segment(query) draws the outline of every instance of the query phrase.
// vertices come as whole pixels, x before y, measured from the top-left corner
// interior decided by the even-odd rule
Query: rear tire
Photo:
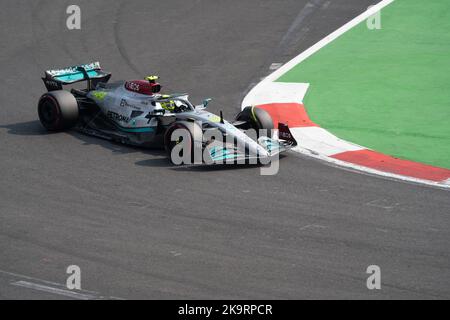
[[[79,110],[77,101],[73,95],[70,92],[62,90],[57,90],[46,93],[42,95],[38,103],[38,114],[42,125],[49,131],[61,131],[69,129],[75,125],[79,117]]]
[[[265,136],[272,137],[274,127],[272,119],[269,113],[263,109],[252,106],[248,106],[243,109],[236,117],[236,121],[244,121],[248,123],[250,128],[254,129],[256,132],[259,138],[260,134],[259,130],[263,129],[267,129],[267,134],[264,134]]]

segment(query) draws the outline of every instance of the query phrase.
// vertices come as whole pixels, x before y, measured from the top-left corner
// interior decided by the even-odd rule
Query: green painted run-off
[[[310,88],[304,101],[311,119],[341,138],[381,152],[402,158],[442,167],[450,168],[450,4],[448,0],[425,1],[421,0],[396,0],[381,11],[381,30],[370,30],[365,21],[352,29],[282,76],[278,81],[287,82],[310,82]]]

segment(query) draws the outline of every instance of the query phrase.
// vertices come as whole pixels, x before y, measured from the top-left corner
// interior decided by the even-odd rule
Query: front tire
[[[252,106],[248,106],[243,109],[236,117],[236,121],[244,121],[248,123],[249,128],[254,129],[256,132],[258,138],[260,135],[260,130],[267,130],[266,136],[271,137],[274,129],[273,121],[269,113],[263,109]]]
[[[49,131],[63,131],[72,128],[78,120],[79,116],[79,111],[78,104],[74,96],[70,92],[62,90],[57,90],[46,93],[42,95],[38,103],[38,113],[41,124]]]
[[[164,142],[165,147],[167,155],[171,163],[175,165],[189,164],[198,163],[202,163],[202,141],[203,135],[201,127],[197,123],[193,122],[185,121],[175,121],[169,128],[165,133]],[[175,147],[182,143],[188,144],[184,146],[178,155],[182,159],[181,163],[172,158],[172,152]],[[182,137],[175,141],[172,141],[172,135],[175,130],[180,130],[184,131],[183,137],[184,136],[188,137],[188,141],[183,141]],[[187,154],[183,154],[186,150]]]

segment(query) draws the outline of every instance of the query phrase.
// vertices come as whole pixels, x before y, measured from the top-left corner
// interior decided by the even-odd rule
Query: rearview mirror
[[[203,104],[204,108],[206,108],[209,102],[212,101],[212,98],[206,98],[203,100]]]
[[[210,98],[205,98],[202,102],[202,104],[198,105],[195,106],[196,109],[201,110],[206,109],[206,108],[208,104],[212,99]]]

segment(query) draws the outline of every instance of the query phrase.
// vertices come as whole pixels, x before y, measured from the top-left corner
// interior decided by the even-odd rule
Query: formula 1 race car
[[[84,133],[127,144],[149,147],[165,147],[173,164],[206,163],[215,163],[247,161],[253,159],[270,159],[281,152],[289,149],[297,144],[286,124],[280,123],[276,135],[283,138],[274,137],[274,127],[271,117],[265,110],[254,107],[247,107],[238,114],[235,121],[229,122],[223,119],[222,112],[217,116],[205,110],[210,99],[205,99],[201,105],[194,106],[188,99],[188,94],[177,94],[165,95],[160,93],[161,89],[157,76],[150,76],[142,80],[121,81],[108,84],[111,74],[102,70],[98,62],[60,69],[46,71],[43,80],[48,92],[42,95],[38,104],[38,112],[41,123],[48,131],[62,131],[73,127]],[[82,81],[87,81],[87,88],[79,89],[63,90],[63,86],[73,84]],[[175,148],[179,148],[176,153],[182,160],[173,158]]]

